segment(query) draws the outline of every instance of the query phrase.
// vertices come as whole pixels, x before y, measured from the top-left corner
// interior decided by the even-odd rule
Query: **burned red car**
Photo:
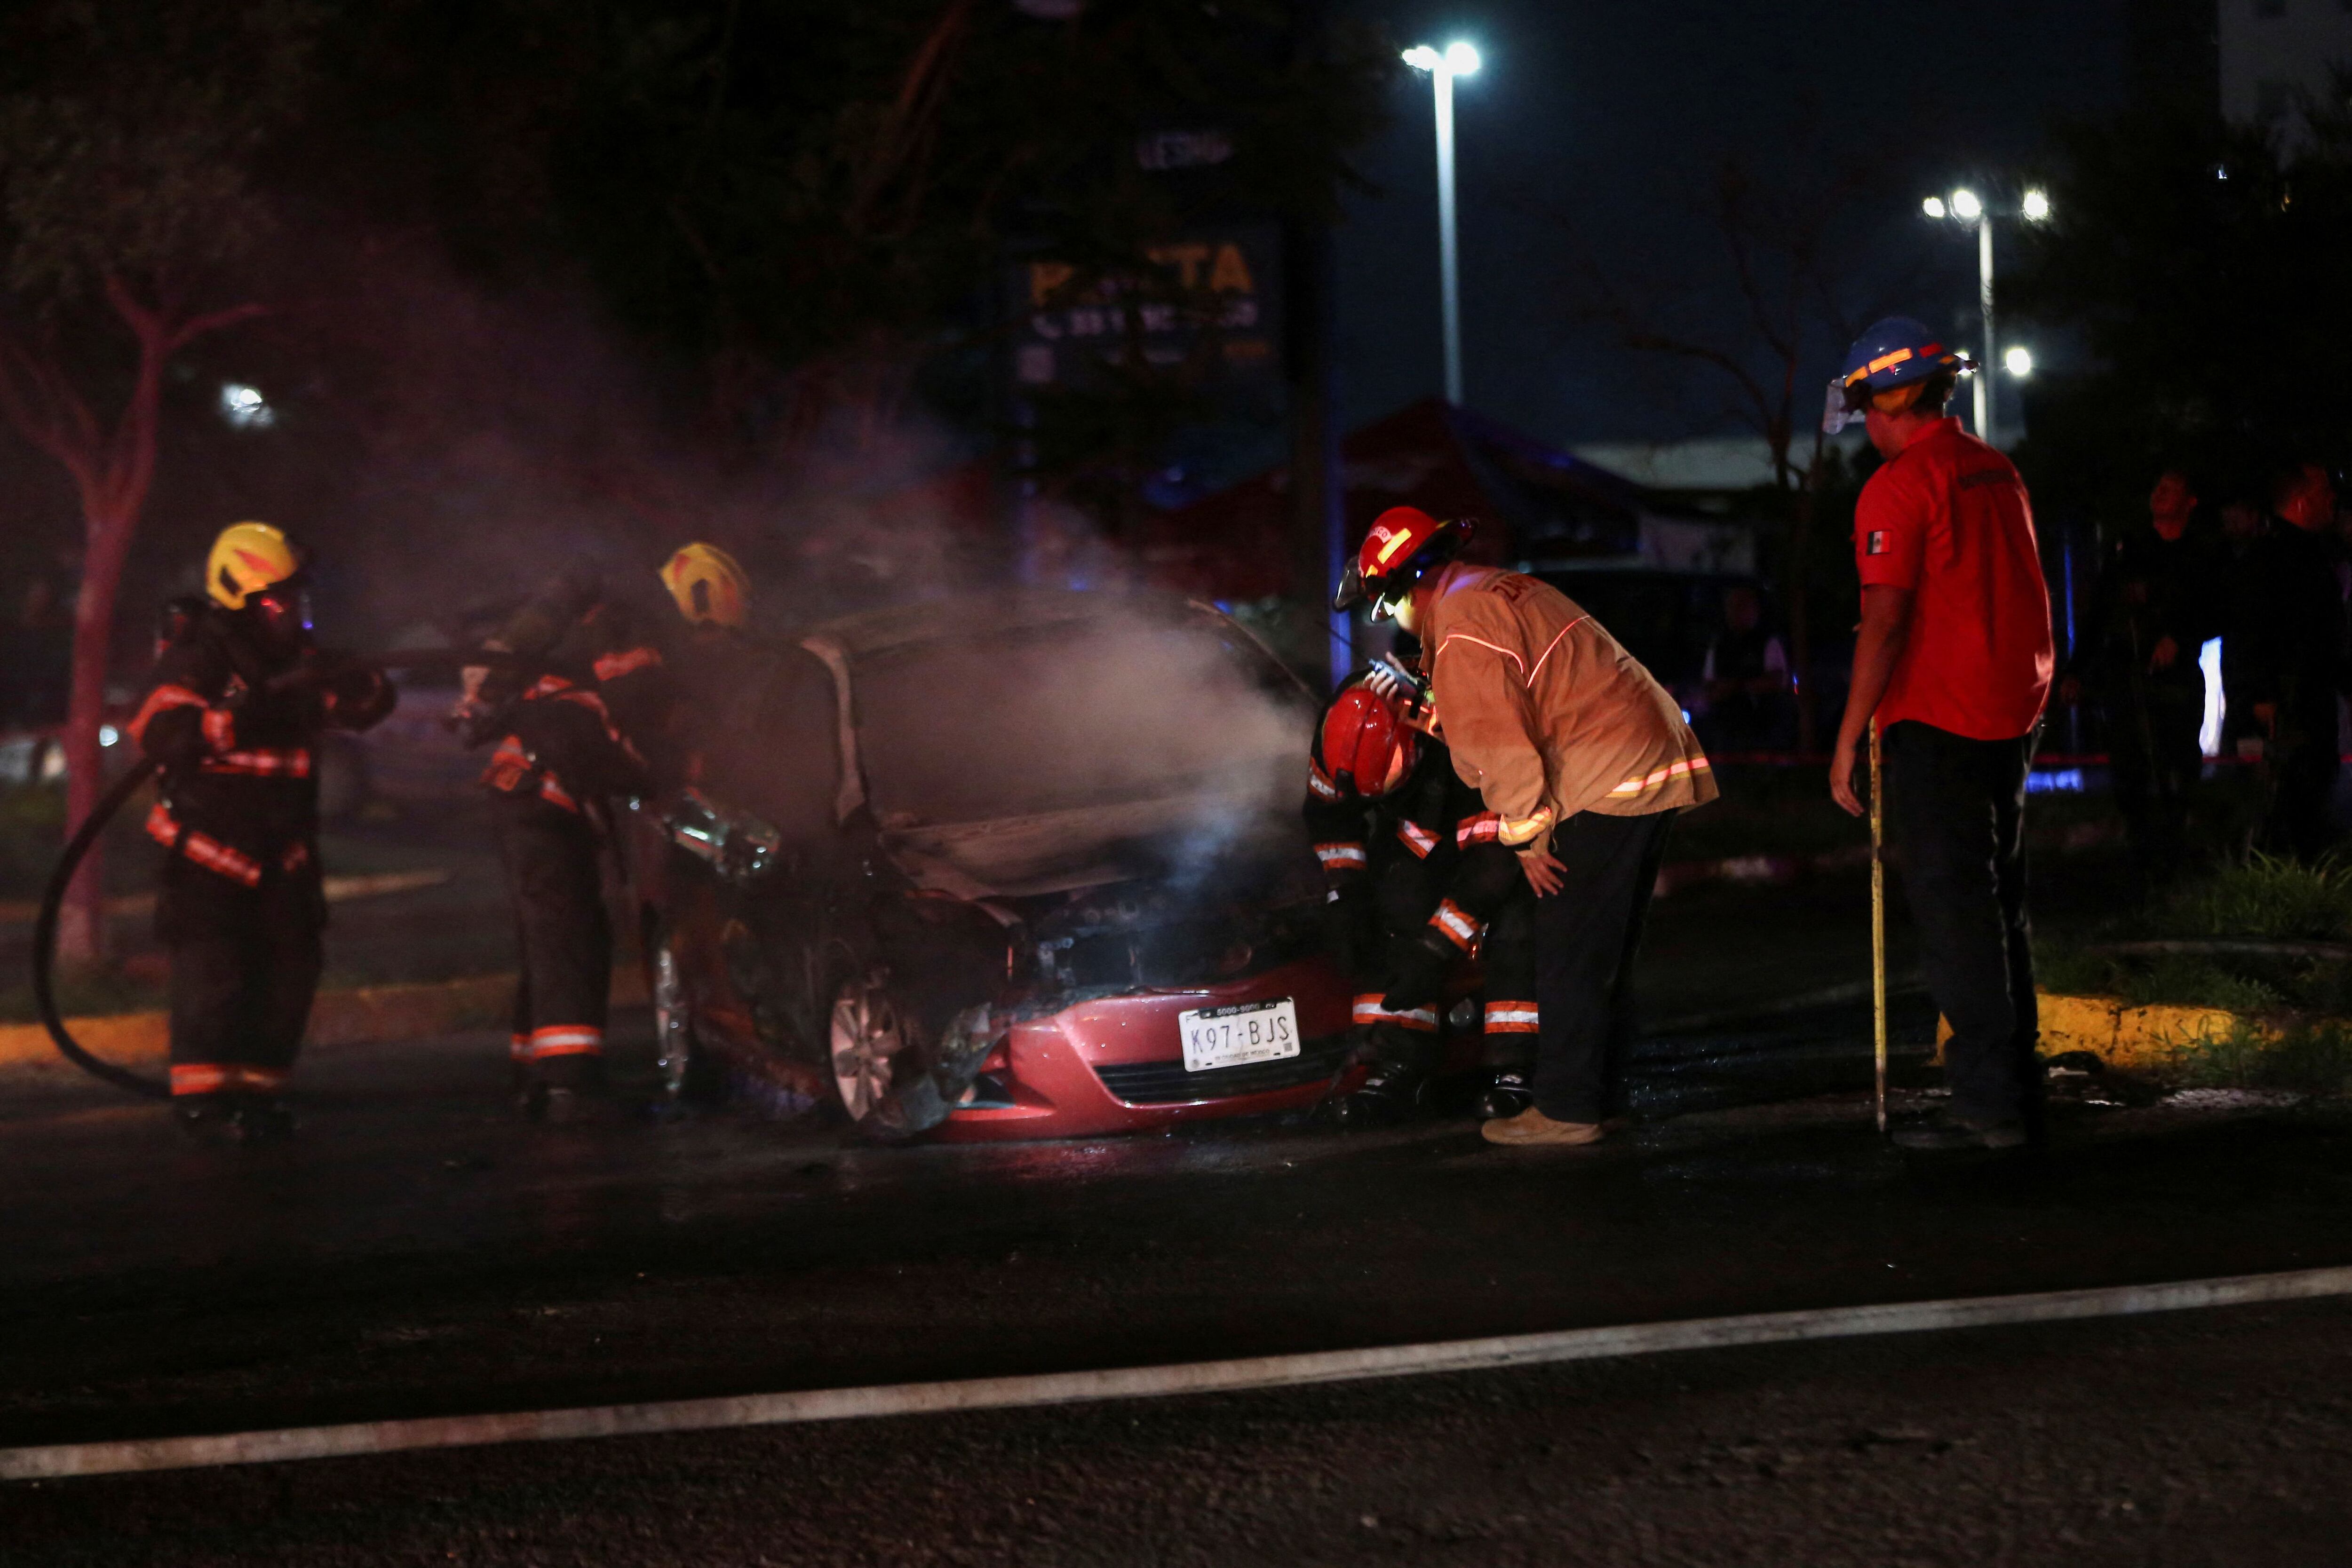
[[[1078,1136],[1312,1105],[1345,1071],[1349,987],[1319,948],[1322,882],[1295,806],[1317,705],[1246,631],[1209,607],[1173,598],[1031,591],[876,612],[812,628],[788,646],[729,649],[693,675],[701,735],[698,784],[645,820],[637,868],[666,1086],[687,1096],[728,1081],[793,1111],[830,1104],[872,1134],[972,1139]]]

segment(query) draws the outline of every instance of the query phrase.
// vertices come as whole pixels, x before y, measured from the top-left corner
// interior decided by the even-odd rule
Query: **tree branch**
[[[21,434],[68,469],[79,489],[89,494],[97,483],[95,425],[87,407],[46,357],[5,332],[0,332],[0,413]]]
[[[201,337],[271,313],[271,307],[257,303],[247,303],[188,318],[166,340],[166,353],[175,351]]]

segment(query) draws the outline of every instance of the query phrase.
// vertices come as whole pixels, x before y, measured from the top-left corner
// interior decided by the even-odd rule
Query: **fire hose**
[[[108,1083],[135,1094],[160,1099],[171,1096],[169,1083],[97,1058],[71,1036],[59,1009],[54,989],[54,966],[58,920],[68,890],[92,845],[121,808],[158,770],[152,760],[143,758],[110,786],[68,840],[47,885],[34,928],[32,949],[33,992],[40,1019],[59,1053],[79,1069]],[[362,668],[383,672],[435,668],[455,671],[475,666],[535,671],[545,669],[547,661],[495,650],[425,649],[398,652],[354,660],[341,669]],[[282,691],[314,677],[310,670],[297,667],[270,685]]]

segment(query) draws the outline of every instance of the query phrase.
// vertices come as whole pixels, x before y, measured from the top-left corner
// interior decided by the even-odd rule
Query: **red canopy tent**
[[[1346,524],[1351,549],[1382,510],[1411,504],[1441,517],[1475,517],[1483,523],[1473,554],[1493,561],[1539,553],[1548,559],[1631,557],[1640,554],[1656,510],[1632,482],[1476,414],[1430,397],[1350,433],[1340,446]],[[1294,515],[1289,469],[1282,465],[1156,519],[1145,532],[1145,567],[1152,580],[1169,588],[1226,601],[1273,597],[1289,591]]]

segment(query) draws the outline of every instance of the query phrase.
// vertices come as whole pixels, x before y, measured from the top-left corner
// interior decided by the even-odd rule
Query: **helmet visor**
[[[1826,404],[1821,428],[1826,434],[1837,434],[1849,425],[1859,422],[1863,416],[1863,409],[1842,381],[1833,379],[1828,385]]]

